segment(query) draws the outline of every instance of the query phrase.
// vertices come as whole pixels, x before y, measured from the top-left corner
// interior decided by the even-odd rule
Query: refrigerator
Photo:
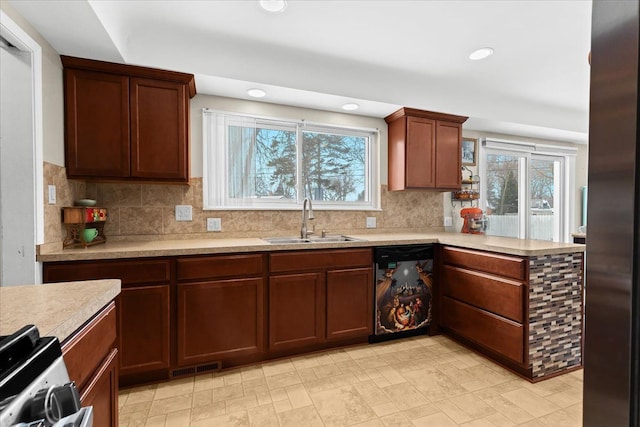
[[[624,1],[594,0],[592,14],[590,108],[589,118],[588,229],[586,268],[586,281],[584,366],[583,425],[589,427],[639,426],[640,386],[640,186],[639,65],[640,1]]]

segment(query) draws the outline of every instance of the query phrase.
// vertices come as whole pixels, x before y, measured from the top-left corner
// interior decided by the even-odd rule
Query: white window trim
[[[367,133],[371,135],[368,147],[369,162],[365,166],[365,172],[371,185],[364,190],[370,193],[370,202],[345,202],[335,203],[324,201],[313,201],[313,210],[368,211],[380,211],[380,158],[379,154],[380,136],[379,129],[361,127],[337,125],[302,120],[277,118],[266,116],[209,109],[204,107],[202,111],[203,117],[203,210],[299,210],[304,199],[290,200],[260,198],[255,204],[251,199],[242,199],[242,204],[230,204],[226,196],[226,182],[212,187],[211,183],[212,177],[221,176],[228,177],[227,162],[227,144],[213,144],[210,139],[212,130],[210,126],[217,126],[218,138],[226,132],[226,125],[213,118],[224,119],[220,116],[244,117],[254,120],[263,120],[282,124],[286,126],[292,125],[297,127],[297,139],[300,140],[301,133],[308,130],[331,133],[332,130],[342,135],[362,136]],[[298,158],[297,167],[302,162]]]

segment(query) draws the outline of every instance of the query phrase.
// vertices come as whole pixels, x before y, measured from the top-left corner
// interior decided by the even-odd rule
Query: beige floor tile
[[[267,377],[267,385],[270,390],[281,388],[292,385],[302,383],[301,379],[295,370],[294,371],[278,374],[273,375]]]
[[[218,402],[245,396],[244,395],[244,390],[242,384],[233,384],[235,385],[226,386],[218,388],[213,389],[213,403]]]
[[[235,370],[226,373],[222,376],[224,383],[225,386],[238,384],[242,384],[243,380],[240,370]]]
[[[456,405],[450,400],[442,400],[435,403],[434,405],[439,408],[441,412],[445,414],[456,423],[459,424],[465,423],[474,420],[466,412]]]
[[[318,378],[313,368],[306,368],[302,369],[297,369],[298,374],[303,382],[303,383],[308,381],[317,380]]]
[[[247,396],[231,399],[225,401],[226,405],[226,410],[228,413],[232,413],[251,408],[259,406],[258,405],[257,399],[255,395]]]
[[[191,422],[206,420],[210,419],[226,414],[226,404],[223,400],[222,402],[212,403],[212,404],[191,409]]]
[[[385,366],[387,366],[387,362],[385,360],[374,353],[373,356],[356,359],[354,360],[360,368],[364,370],[369,369],[375,368],[379,368]]]
[[[410,420],[412,420],[420,418],[440,412],[441,412],[439,408],[434,404],[430,403],[429,404],[423,405],[416,407],[403,411],[406,417]]]
[[[287,386],[285,389],[293,409],[295,409],[313,404],[310,397],[305,388],[302,384],[295,384],[297,385]]]
[[[343,375],[343,371],[337,365],[333,364],[327,364],[329,365],[324,365],[312,368],[317,377],[318,378],[322,378],[331,377],[339,375]]]
[[[443,400],[467,393],[466,389],[441,372],[436,368],[432,368],[428,370],[416,371],[410,375],[406,374],[404,375],[413,386],[432,402]]]
[[[180,411],[172,412],[166,415],[166,427],[189,427],[191,419],[191,409],[187,409]]]
[[[383,417],[387,415],[395,413],[400,412],[399,408],[393,403],[391,402],[388,402],[373,406],[370,406],[378,417]]]
[[[148,412],[151,406],[152,402],[153,401],[149,401],[147,402],[143,402],[132,404],[124,405],[120,410],[120,414],[124,414],[136,412],[144,412],[144,411]]]
[[[244,382],[260,378],[264,378],[264,373],[260,365],[256,365],[254,366],[250,366],[241,368],[241,373],[242,381]]]
[[[284,412],[278,413],[278,418],[281,427],[324,427],[325,425],[317,411],[313,406],[309,406],[301,408],[294,409]]]
[[[273,402],[281,401],[284,400],[288,400],[288,393],[287,395],[286,390],[283,386],[283,388],[275,389],[270,391],[270,395]]]
[[[140,411],[138,412],[134,412],[122,414],[123,413],[119,414],[119,421],[120,425],[126,425],[132,422],[137,420],[141,420],[143,426],[148,415],[148,411]]]
[[[273,402],[271,395],[269,391],[266,391],[262,392],[256,393],[256,397],[259,406],[269,404]]]
[[[385,426],[390,427],[412,427],[415,425],[411,421],[405,414],[401,413],[396,413],[380,418],[380,420]]]
[[[196,407],[209,405],[213,403],[213,389],[208,390],[204,390],[193,393],[193,402],[192,407]]]
[[[420,427],[456,427],[459,425],[450,418],[445,414],[440,412],[435,414],[434,414],[413,420],[413,425]]]
[[[341,387],[345,385],[351,385],[355,384],[359,382],[358,378],[355,374],[351,373],[346,373],[341,375],[330,377],[329,378],[333,384],[337,387]]]
[[[402,410],[413,408],[431,403],[425,396],[409,383],[397,385],[391,385],[382,389],[392,402],[393,402]]]
[[[214,426],[227,427],[246,427],[250,426],[248,414],[246,410],[237,412],[199,421],[193,422],[191,423],[191,427],[210,427]]]
[[[367,381],[361,382],[354,384],[354,386],[365,400],[371,407],[381,405],[387,403],[392,403],[389,398],[383,390],[376,385],[374,381],[369,380]]]
[[[296,369],[289,359],[279,360],[279,361],[264,363],[262,367],[264,375],[268,377],[269,376],[291,372],[295,372]]]
[[[561,376],[549,379],[533,384],[528,382],[524,383],[524,388],[532,391],[540,396],[546,397],[553,394],[559,393],[568,389],[570,386]]]
[[[293,409],[292,405],[288,399],[285,400],[275,401],[274,400],[273,405],[276,412],[277,413],[281,413],[289,411]]]
[[[523,423],[532,420],[534,416],[504,397],[492,388],[491,388],[472,393],[480,398],[495,409],[499,413],[515,424]]]
[[[484,418],[487,420],[497,427],[512,427],[516,424],[514,422],[506,417],[500,413],[497,412],[493,414],[486,417]]]
[[[247,410],[250,425],[253,427],[279,427],[279,423],[277,414],[272,404],[267,404],[251,408]]]
[[[502,394],[502,396],[513,403],[534,416],[535,417],[540,417],[560,409],[559,407],[550,401],[542,397],[537,395],[529,390],[523,388]]]
[[[170,397],[181,395],[189,394],[194,392],[194,377],[190,377],[159,384],[157,388],[155,393],[154,400],[163,399]]]
[[[496,410],[477,396],[472,394],[466,394],[449,399],[453,403],[465,413],[473,420],[483,418],[496,412]]]
[[[312,368],[320,366],[320,364],[317,359],[314,358],[301,356],[299,357],[291,358],[291,362],[296,369],[299,370],[308,368]]]
[[[155,395],[156,386],[155,385],[151,387],[143,387],[131,389],[127,397],[126,404],[133,404],[143,402],[149,402],[153,400]]]
[[[570,387],[558,393],[556,393],[546,396],[546,398],[562,408],[565,408],[574,405],[583,401],[583,387],[578,387],[570,386]]]
[[[185,394],[181,395],[176,395],[161,399],[156,399],[153,401],[148,415],[149,417],[159,415],[166,414],[177,411],[188,409],[192,407],[193,395],[191,394]]]
[[[365,421],[376,418],[376,414],[367,404],[365,400],[358,392],[354,386],[345,386],[338,389],[315,393],[310,394],[312,400],[325,425],[340,427]]]
[[[570,414],[563,410],[560,410],[544,416],[539,418],[543,423],[550,427],[555,427],[559,426],[566,427],[582,427],[582,418],[578,419],[571,416]]]
[[[581,403],[565,408],[564,409],[564,410],[572,419],[579,420],[581,424],[582,423],[583,417],[583,406],[582,401]]]
[[[476,419],[478,420],[474,420],[467,423],[460,424],[460,426],[469,427],[495,427],[493,423],[492,423],[486,419]]]
[[[207,375],[203,375],[195,377],[194,391],[208,390],[217,388],[224,387],[224,378],[220,377],[213,377],[213,374],[209,374]]]
[[[365,422],[352,425],[351,427],[384,427],[384,424],[379,419],[375,419],[373,420],[369,420]]]
[[[378,368],[378,370],[384,378],[388,380],[391,385],[395,385],[405,383],[407,382],[406,378],[400,374],[397,370],[394,369],[389,366],[385,366]]]
[[[166,415],[161,415],[157,416],[146,418],[146,420],[144,426],[147,427],[165,427],[166,419]]]
[[[350,359],[356,360],[365,358],[370,357],[375,357],[376,353],[372,349],[367,346],[359,346],[357,347],[349,348],[345,350],[347,354],[352,358]]]

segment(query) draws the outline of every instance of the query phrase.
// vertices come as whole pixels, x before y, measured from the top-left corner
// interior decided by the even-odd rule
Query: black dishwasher
[[[374,305],[374,335],[371,335],[369,341],[374,342],[428,333],[432,318],[433,282],[433,266],[434,254],[433,245],[419,245],[387,246],[375,248],[374,254],[375,268],[374,286],[375,290]]]

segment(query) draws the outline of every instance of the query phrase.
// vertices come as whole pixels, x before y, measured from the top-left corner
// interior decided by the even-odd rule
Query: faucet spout
[[[314,218],[311,199],[305,198],[303,202],[302,217],[302,222],[300,235],[302,239],[306,239],[309,233],[307,227],[307,221],[315,219]],[[307,202],[309,206],[308,213],[307,215]]]

